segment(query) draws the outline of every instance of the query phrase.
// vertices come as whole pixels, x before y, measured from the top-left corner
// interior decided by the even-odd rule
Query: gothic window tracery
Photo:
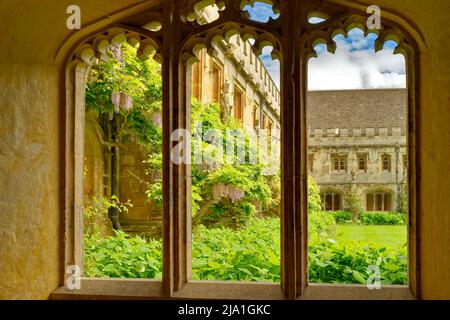
[[[296,130],[305,130],[300,117],[294,122],[293,118],[298,116],[294,111],[304,107],[302,100],[306,92],[304,85],[305,69],[299,69],[312,57],[316,56],[315,47],[318,43],[326,44],[328,52],[335,52],[335,43],[331,40],[338,34],[347,34],[350,29],[357,27],[368,33],[365,23],[367,18],[364,12],[357,14],[352,10],[339,6],[316,8],[316,1],[304,0],[304,8],[294,5],[292,1],[259,1],[272,7],[266,22],[256,24],[248,8],[257,5],[258,1],[246,0],[242,1],[224,0],[187,0],[176,10],[169,5],[158,7],[137,18],[124,21],[120,26],[101,33],[85,41],[77,48],[68,64],[68,70],[86,70],[97,60],[107,59],[106,52],[110,46],[116,46],[125,41],[133,45],[139,45],[138,54],[144,58],[152,57],[162,63],[162,72],[165,85],[164,121],[175,128],[188,126],[185,113],[190,104],[185,101],[181,101],[187,84],[183,82],[170,82],[170,76],[178,80],[182,80],[190,66],[198,60],[200,52],[204,49],[209,52],[214,52],[214,45],[223,40],[228,41],[233,35],[239,35],[247,47],[258,55],[267,46],[273,46],[272,58],[280,60],[283,69],[279,95],[275,90],[275,101],[281,102],[281,121],[282,143],[291,142],[288,147],[283,148],[284,155],[283,173],[292,176],[296,173],[301,176],[295,160],[304,157],[299,151],[293,152],[292,148],[300,150],[303,142],[294,142],[294,125]],[[376,50],[381,50],[386,41],[392,40],[398,43],[394,53],[402,53],[410,59],[414,57],[411,40],[399,30],[390,25],[383,25],[381,30],[377,30]],[[302,214],[294,204],[300,201],[300,190],[304,190],[304,184],[295,186],[293,181],[291,186],[284,185],[284,211],[281,216],[292,225]],[[186,236],[189,220],[168,206],[163,217],[177,220],[179,230],[166,230],[165,236],[167,256],[173,255],[186,257],[186,252],[172,252],[173,248],[170,232],[175,233],[175,237]],[[342,196],[336,192],[323,196],[323,207],[332,210],[341,210]],[[390,194],[383,194],[380,202],[380,194],[367,195],[367,202],[376,208],[390,209]],[[165,171],[163,178],[165,192],[171,192],[176,200],[184,197],[185,189],[177,190],[169,173]],[[300,272],[295,265],[302,262],[287,263],[286,257],[291,254],[283,249],[284,283],[293,273]],[[168,268],[164,272],[177,272],[181,284],[174,285],[175,291],[182,287],[182,283],[189,281],[189,273],[181,274],[189,268],[184,265],[172,271]],[[172,170],[179,181],[179,185],[186,184],[187,173],[172,164],[166,163],[165,170]],[[286,295],[292,298],[300,294],[307,284],[303,283],[297,287],[292,285],[283,290]],[[334,161],[332,167],[339,172],[347,172],[347,159],[342,157]],[[302,89],[294,93],[287,80],[292,80],[286,71],[295,70],[294,84]],[[283,241],[288,241],[293,249],[295,235],[285,229]],[[179,15],[181,23],[168,19],[173,12]],[[68,107],[73,108],[78,103],[68,99]],[[243,114],[235,104],[236,115],[242,118]],[[268,127],[267,119],[262,118],[262,127]],[[235,103],[243,100],[236,96],[240,91],[235,91]],[[169,144],[169,133],[165,132],[165,143]],[[170,150],[165,153],[165,162],[170,158]],[[176,36],[173,32],[177,27],[179,32]],[[269,81],[269,90],[275,86]],[[209,19],[200,16],[205,12]],[[254,117],[253,122],[255,126],[258,119]],[[359,171],[364,165],[358,163]],[[250,53],[250,64],[254,56]],[[197,89],[197,94],[201,96],[201,90]],[[72,78],[67,82],[77,82]],[[257,58],[254,67],[258,68]],[[286,20],[291,24],[283,25]],[[287,156],[290,151],[294,156]],[[381,167],[385,170],[384,161]],[[294,195],[294,189],[299,195]],[[263,66],[259,66],[262,73]],[[291,183],[287,180],[282,183]],[[76,90],[76,84],[72,90]]]

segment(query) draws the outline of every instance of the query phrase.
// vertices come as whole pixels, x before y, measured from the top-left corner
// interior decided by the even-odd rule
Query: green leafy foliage
[[[308,213],[308,232],[310,239],[315,237],[320,238],[333,238],[336,234],[336,223],[332,213],[319,211],[318,212]]]
[[[110,230],[109,226],[111,221],[108,218],[108,209],[112,207],[117,209],[121,213],[127,213],[130,207],[134,207],[129,200],[125,203],[121,203],[117,197],[113,195],[110,199],[103,197],[94,197],[90,202],[85,204],[84,211],[84,234],[89,236],[90,235],[100,234],[104,235],[109,234]]]
[[[310,238],[327,238],[334,237],[336,232],[336,223],[334,218],[332,214],[328,212],[321,212],[321,204],[320,191],[318,186],[314,179],[310,175],[308,178],[308,234]]]
[[[363,210],[361,203],[360,196],[354,191],[350,191],[347,197],[348,212],[349,211],[351,215],[354,222],[357,222],[360,214]]]
[[[193,278],[199,280],[225,280],[280,281],[280,221],[277,217],[255,218],[256,206],[261,206],[264,212],[278,212],[280,192],[280,173],[270,176],[263,176],[262,171],[264,164],[239,164],[236,147],[231,161],[227,163],[222,159],[217,166],[212,167],[197,165],[192,165],[192,205],[193,225],[192,266]],[[113,113],[119,125],[114,135],[116,143],[126,143],[134,139],[148,148],[148,174],[160,174],[162,167],[162,131],[150,120],[154,114],[161,112],[162,83],[157,64],[153,60],[141,61],[136,56],[136,49],[124,43],[118,53],[109,52],[112,58],[107,62],[94,65],[88,79],[86,91],[86,107],[98,113],[103,129],[111,129],[112,125],[108,119]],[[311,282],[365,283],[368,265],[380,265],[384,283],[406,284],[406,247],[401,247],[396,252],[381,246],[365,243],[354,243],[342,245],[330,239],[335,235],[336,223],[332,213],[321,212],[321,200],[318,186],[310,176],[308,183],[308,212],[310,239],[309,247],[310,275]],[[116,199],[100,199],[85,209],[87,228],[85,234],[85,276],[92,277],[134,278],[162,278],[162,241],[153,239],[147,239],[118,232],[108,236],[95,228],[99,219],[104,219],[109,206],[116,206],[121,211],[126,211],[128,205],[123,205]],[[224,116],[224,112],[218,104],[202,104],[193,99],[191,111],[192,133],[201,128],[204,133],[211,128],[222,133],[223,143],[226,138],[226,131],[240,129],[243,125],[233,118]],[[212,198],[213,187],[218,184],[225,184],[243,191],[245,196],[234,203],[225,199],[218,201]],[[117,92],[128,95],[133,100],[133,108],[115,111],[110,95]],[[147,195],[150,201],[162,208],[162,181],[158,180],[148,186]],[[242,139],[234,138],[234,145],[241,147],[245,145],[247,159],[258,151],[258,147],[251,144],[249,136],[245,131]],[[396,219],[376,214],[360,214],[361,223],[382,223]],[[220,154],[218,146],[211,142],[202,141],[194,135],[193,146],[200,145],[212,155]],[[228,217],[235,223],[232,228],[218,227],[210,228],[204,227],[222,221]],[[351,220],[342,213],[337,221]]]
[[[152,278],[161,279],[162,275],[162,245],[161,241],[155,240],[147,240],[138,236],[129,236],[123,232],[116,231],[114,236],[106,237],[91,235],[93,236],[86,236],[84,241],[85,251],[84,263],[85,273],[86,277],[95,277],[99,278],[103,277],[118,278]]]
[[[199,225],[193,233],[192,264],[193,278],[197,280],[228,280],[269,281],[276,282],[280,280],[280,225],[279,218],[255,219],[250,220],[245,227],[235,230],[228,228],[207,228]],[[366,283],[369,276],[369,266],[380,266],[382,284],[407,284],[407,251],[406,244],[395,249],[368,242],[353,242],[341,244],[331,239],[315,239],[309,241],[309,276],[312,283]],[[157,240],[146,240],[137,236],[128,236],[120,231],[113,237],[88,236],[85,240],[85,275],[92,277],[143,278],[160,278],[162,269],[161,242]]]
[[[360,215],[360,220],[363,225],[404,225],[406,222],[406,216],[405,214],[389,212],[366,212],[361,214]]]
[[[359,220],[358,224],[367,225],[405,225],[407,221],[406,214],[401,213],[389,212],[364,212],[359,214]],[[337,224],[355,224],[353,220],[350,212],[346,211],[328,211],[334,218]]]
[[[318,186],[314,179],[310,176],[308,176],[308,214],[310,214],[318,212],[321,210],[321,202],[320,191]]]
[[[232,221],[237,226],[245,225],[248,220],[252,218],[256,210],[255,203],[259,203],[265,212],[276,212],[279,205],[279,174],[272,176],[263,176],[263,164],[259,162],[250,164],[248,160],[251,153],[257,153],[257,147],[251,144],[249,134],[242,128],[242,124],[234,118],[224,116],[224,111],[219,104],[215,103],[202,104],[193,98],[191,113],[191,122],[193,135],[192,144],[192,158],[195,164],[199,160],[195,157],[200,153],[204,158],[211,154],[217,162],[214,166],[204,165],[204,160],[201,165],[196,164],[192,165],[192,210],[194,226],[201,224],[209,224],[213,222],[221,222],[227,225],[224,221]],[[219,184],[233,187],[243,192],[244,196],[234,203],[226,199],[213,199],[213,187]],[[206,141],[202,138],[209,130],[213,130],[218,133],[218,141]],[[224,146],[228,143],[234,145],[234,151],[230,157],[225,157]],[[238,156],[238,150],[245,148],[245,164],[240,163]],[[231,138],[227,136],[227,132],[232,132],[238,129],[239,135]]]
[[[386,247],[372,243],[364,242],[353,242],[342,245],[333,240],[329,239],[328,241],[323,241],[310,243],[309,248],[309,281],[315,283],[353,283],[366,284],[369,276],[369,266],[379,266],[381,273],[381,284],[407,284],[407,251],[406,244],[395,250],[386,248]]]
[[[142,60],[137,57],[137,49],[124,42],[119,49],[113,49],[108,52],[110,59],[106,62],[94,64],[89,74],[86,86],[86,110],[92,110],[98,113],[100,119],[108,118],[113,114],[119,118],[119,128],[114,142],[127,143],[133,136],[140,143],[151,148],[160,149],[162,139],[161,130],[153,124],[150,118],[152,114],[162,111],[162,81],[158,64],[153,60]],[[132,101],[132,107],[128,109],[120,108],[116,110],[111,98],[113,93],[121,93],[130,97]],[[103,129],[107,131],[106,122],[101,122]]]
[[[158,209],[161,209],[163,205],[163,198],[162,181],[157,181],[152,184],[151,183],[146,191],[146,196],[154,202]]]
[[[236,280],[259,281],[279,281],[280,275],[280,230],[279,219],[275,218],[269,218],[267,219],[252,219],[247,226],[237,230],[233,230],[228,228],[213,228],[209,229],[203,226],[199,226],[195,231],[193,239],[192,259],[192,264],[193,278],[199,280]]]
[[[352,217],[350,212],[348,211],[328,211],[329,213],[333,215],[337,224],[346,224],[353,223]]]

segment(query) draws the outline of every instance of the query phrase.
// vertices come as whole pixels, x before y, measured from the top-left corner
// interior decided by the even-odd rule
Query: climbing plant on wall
[[[108,147],[120,150],[120,146],[135,140],[148,149],[147,174],[154,175],[162,171],[162,132],[160,126],[154,120],[155,116],[161,115],[162,103],[162,81],[158,64],[152,60],[142,61],[136,55],[136,49],[126,43],[119,48],[113,48],[109,51],[110,61],[95,64],[90,72],[86,89],[86,109],[97,116],[97,121],[103,129],[103,139],[107,139]],[[225,140],[227,130],[241,130],[244,140],[236,139],[232,142],[236,147],[232,157],[226,163],[222,159],[211,166],[200,163],[192,166],[192,205],[193,225],[226,221],[235,226],[244,223],[255,214],[257,206],[264,210],[278,211],[279,195],[274,191],[279,190],[279,173],[265,177],[262,172],[263,166],[259,161],[251,164],[239,162],[237,151],[244,143],[246,161],[254,153],[258,152],[258,146],[251,143],[248,133],[242,129],[242,124],[231,117],[223,118],[219,103],[201,104],[193,98],[191,112],[192,132],[214,130],[220,132]],[[162,181],[160,179],[148,184],[146,193],[150,202],[162,208]],[[224,153],[214,142],[206,142],[203,135],[194,135],[192,141],[193,149],[198,144],[211,155]]]
[[[159,148],[161,144],[161,130],[152,120],[152,115],[161,112],[162,106],[162,82],[158,63],[153,60],[144,61],[136,57],[137,49],[125,43],[119,48],[109,50],[110,58],[107,62],[94,64],[89,74],[86,89],[86,105],[87,111],[92,110],[98,114],[99,121],[106,133],[108,124],[104,122],[105,118],[111,122],[113,118],[118,118],[119,122],[118,133],[113,143],[127,143],[133,134],[139,143],[143,144],[150,148]]]

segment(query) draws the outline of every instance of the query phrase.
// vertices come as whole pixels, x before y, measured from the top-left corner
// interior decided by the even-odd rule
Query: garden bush
[[[364,212],[359,214],[359,223],[365,225],[402,225],[406,224],[406,214],[391,212]],[[347,211],[328,211],[334,218],[337,224],[353,224],[355,223],[352,219],[351,213]]]
[[[215,228],[209,229],[202,226],[197,227],[193,235],[192,260],[192,269],[193,279],[200,280],[234,280],[257,281],[279,281],[280,277],[280,224],[278,218],[268,218],[266,219],[253,219],[244,227],[238,230],[234,230],[227,228]]]
[[[343,245],[331,239],[324,241],[310,243],[309,248],[309,281],[313,283],[354,283],[367,284],[369,266],[380,266],[381,284],[393,284],[402,285],[407,283],[407,249],[405,244],[396,249],[387,248],[383,246],[372,243],[364,242],[351,242]]]
[[[353,222],[352,217],[350,212],[346,211],[329,211],[333,216],[337,224],[344,224],[351,223]]]
[[[193,231],[192,264],[193,280],[234,280],[279,282],[280,278],[280,223],[278,218],[268,218],[266,219],[251,219],[246,226],[236,230],[225,228],[207,228],[200,225]],[[407,255],[406,244],[398,249],[387,248],[383,246],[364,242],[353,242],[343,245],[331,239],[323,240],[313,236],[309,244],[309,276],[312,283],[367,283],[369,265],[379,265],[383,284],[407,284]],[[136,236],[130,236],[118,231],[115,236],[104,238],[95,234],[85,238],[85,275],[89,277],[139,278],[161,278],[162,268],[162,243],[157,240],[149,240]]]
[[[131,278],[143,278],[160,279],[162,276],[162,245],[161,241],[155,240],[147,240],[138,236],[130,236],[125,233],[120,231],[116,231],[115,236],[105,237],[98,235],[85,236],[84,244],[85,248],[84,263],[84,268],[85,276],[90,277]]]
[[[366,225],[402,225],[406,223],[405,215],[400,213],[386,212],[366,212],[360,214],[360,218],[361,224]]]
[[[308,215],[308,231],[311,238],[317,236],[320,238],[333,238],[336,234],[336,223],[332,213],[319,211],[317,212],[313,212]]]

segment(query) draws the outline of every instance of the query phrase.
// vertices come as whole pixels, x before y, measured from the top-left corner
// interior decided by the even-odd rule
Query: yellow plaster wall
[[[58,86],[61,80],[62,60],[75,38],[64,44],[71,33],[65,27],[65,9],[74,1],[66,0],[27,0],[21,1],[1,0],[0,8],[0,131],[0,298],[46,298],[60,283],[60,260],[62,244],[60,237],[60,228],[62,221],[62,176],[63,172],[61,140],[64,136],[61,114],[63,107],[60,103],[63,92]],[[416,25],[423,36],[426,48],[422,55],[423,76],[421,86],[424,94],[420,112],[421,123],[422,163],[421,181],[423,210],[422,215],[422,286],[424,298],[450,298],[450,130],[449,89],[450,85],[449,60],[450,45],[448,15],[450,4],[448,0],[363,0],[347,2],[352,5],[359,3],[367,5],[376,4],[401,14]],[[81,6],[84,28],[79,35],[88,33],[125,15],[138,11],[156,1],[120,0],[78,0],[77,4]],[[141,6],[116,16],[115,11],[126,8],[133,4]],[[103,19],[107,21],[93,26],[94,22]],[[340,0],[329,2],[346,2]]]
[[[62,1],[52,0],[36,1],[32,0],[18,1],[2,0],[0,4],[0,91],[0,268],[0,299],[47,299],[50,293],[61,284],[61,262],[62,248],[61,229],[63,213],[63,187],[62,182],[63,170],[62,145],[64,137],[61,98],[61,82],[62,62],[56,63],[54,59],[58,49],[70,33],[66,27],[66,7],[74,2],[67,0]],[[82,18],[85,22],[103,18],[108,14],[140,1],[97,1],[77,1],[82,8]]]
[[[0,283],[0,298],[16,299],[47,298],[49,293],[59,284],[60,227],[62,218],[60,176],[63,172],[60,165],[60,138],[58,92],[58,69],[54,66],[34,64],[18,64],[10,62],[8,66],[2,61],[0,65],[0,108],[1,112],[0,121]]]

